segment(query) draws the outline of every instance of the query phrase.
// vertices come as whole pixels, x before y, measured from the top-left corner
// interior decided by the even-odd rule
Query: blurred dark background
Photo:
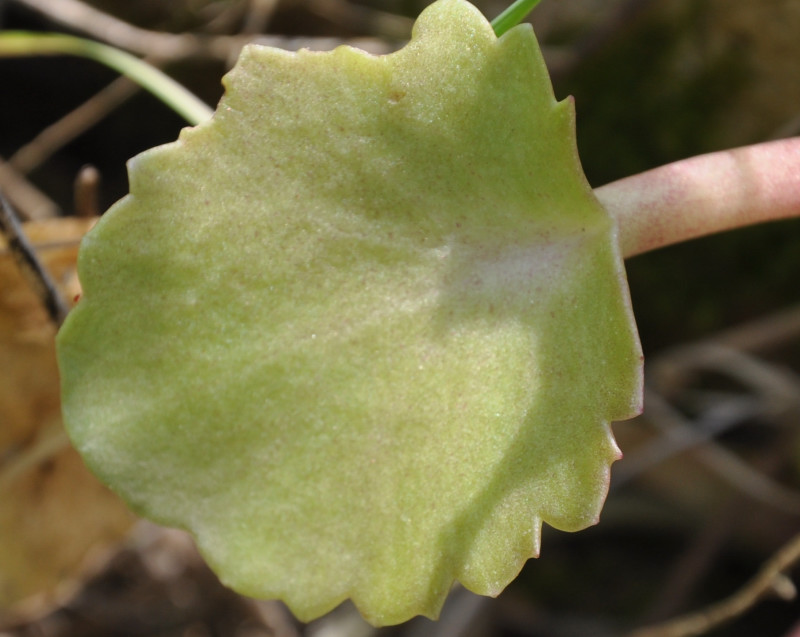
[[[217,584],[180,537],[140,527],[100,573],[85,581],[70,598],[0,630],[0,636],[145,635],[313,635],[618,636],[638,626],[705,606],[738,590],[782,544],[800,530],[800,492],[798,486],[800,411],[800,221],[786,221],[690,242],[631,259],[627,265],[633,303],[648,363],[649,403],[643,418],[614,426],[626,458],[615,466],[615,481],[600,525],[575,535],[546,531],[541,554],[497,600],[484,600],[457,590],[438,624],[422,620],[377,632],[360,623],[348,607],[308,627],[294,622],[278,604],[256,604],[231,594]],[[800,134],[800,0],[544,0],[531,17],[552,74],[556,96],[576,98],[578,147],[587,178],[595,186],[693,155]],[[99,171],[98,210],[103,210],[127,192],[125,161],[144,149],[174,140],[185,122],[152,96],[124,85],[108,91],[117,74],[92,61],[66,57],[0,58],[0,187],[29,218],[75,214],[75,180],[87,164]],[[220,78],[232,64],[242,40],[270,37],[269,43],[290,47],[328,48],[346,42],[384,53],[403,45],[415,17],[428,2],[412,0],[93,0],[85,3],[134,27],[161,35],[191,33],[228,40],[223,52],[164,57],[159,47],[133,53],[150,55],[163,69],[213,106],[221,95]],[[0,0],[0,28],[68,32],[94,38],[113,33],[77,17],[72,3]],[[800,636],[800,603],[769,598],[708,635]],[[504,1],[476,2],[490,19],[505,7]]]

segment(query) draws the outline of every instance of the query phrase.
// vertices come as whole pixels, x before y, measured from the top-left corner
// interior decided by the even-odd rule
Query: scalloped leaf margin
[[[116,204],[84,241],[78,266],[85,293],[58,336],[65,419],[74,443],[92,469],[137,511],[160,522],[188,529],[223,582],[250,596],[284,599],[300,619],[310,620],[350,597],[368,620],[378,625],[402,622],[417,614],[436,616],[454,579],[480,594],[497,595],[538,550],[542,522],[570,531],[595,523],[607,491],[610,464],[619,456],[608,423],[637,413],[641,399],[641,357],[613,223],[590,192],[575,152],[573,105],[556,101],[532,29],[521,25],[498,39],[479,11],[463,0],[439,0],[422,13],[407,47],[377,58],[346,46],[324,54],[249,46],[225,81],[227,91],[211,121],[183,131],[178,141],[143,153],[129,163],[131,194]]]

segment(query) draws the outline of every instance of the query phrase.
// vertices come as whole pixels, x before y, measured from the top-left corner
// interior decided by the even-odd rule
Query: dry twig
[[[9,158],[8,163],[19,172],[26,174],[36,169],[60,149],[95,125],[139,90],[138,85],[124,77],[119,77],[86,101],[40,132],[29,142],[20,148]]]
[[[698,459],[721,478],[751,498],[775,509],[791,515],[800,515],[800,493],[776,482],[752,467],[736,455],[711,440],[712,436],[719,431],[719,427],[706,427],[707,431],[691,425],[689,421],[657,393],[649,390],[645,399],[647,419],[663,431],[663,438],[655,442],[655,450],[646,450],[639,462],[634,460],[625,475],[621,475],[615,482],[616,486],[655,463],[680,450],[691,450]],[[739,414],[734,413],[733,423],[762,412],[763,408],[755,411],[752,404],[732,405]],[[726,425],[726,416],[720,422]]]
[[[205,53],[218,57],[227,53],[226,38],[204,41],[193,34],[176,34],[152,31],[135,26],[77,0],[15,0],[19,3],[41,14],[58,23],[87,34],[100,41],[143,55],[150,55],[163,59],[177,59]],[[218,50],[220,43],[225,49],[224,53]]]
[[[9,248],[20,268],[41,300],[51,318],[56,325],[60,326],[67,314],[69,309],[49,274],[42,264],[23,232],[15,211],[5,197],[0,192],[0,232],[6,236]]]
[[[363,38],[348,40],[329,38],[271,36],[233,35],[204,35],[188,33],[175,34],[142,29],[76,0],[15,0],[20,4],[38,12],[54,21],[98,40],[133,53],[161,60],[175,60],[189,58],[207,58],[225,61],[235,59],[243,46],[251,42],[288,50],[307,48],[315,50],[328,49],[340,44],[349,44],[376,54],[389,52],[397,48],[376,38]]]
[[[405,40],[409,38],[414,21],[410,18],[364,6],[338,0],[306,0],[306,4],[311,11],[339,25],[352,29],[375,34],[382,37],[394,40]]]
[[[266,31],[267,26],[278,4],[279,0],[249,0],[247,3],[247,8],[242,29],[242,33],[254,34]]]
[[[800,560],[800,535],[797,535],[764,564],[758,574],[742,588],[730,597],[703,610],[659,625],[640,629],[631,633],[628,637],[690,637],[704,634],[723,623],[740,616],[765,597],[774,594],[783,599],[790,600],[796,596],[795,586],[785,573]]]
[[[706,344],[723,346],[742,351],[757,352],[773,349],[781,346],[790,341],[800,338],[800,305],[796,305],[769,315],[729,329],[722,332],[707,341]]]
[[[667,393],[673,393],[700,371],[714,371],[737,381],[780,410],[797,404],[800,393],[800,378],[790,371],[765,362],[752,355],[724,344],[721,338],[678,348],[660,357],[649,369],[649,379]],[[767,324],[770,330],[780,328],[782,336],[789,336],[800,327],[797,313],[782,316],[776,315],[773,321]],[[739,343],[748,338],[754,346],[753,339],[763,339],[766,334],[745,334],[743,330],[738,333]],[[729,333],[728,339],[734,339],[733,334]]]
[[[59,212],[59,206],[45,194],[28,181],[22,174],[6,161],[0,158],[0,192],[4,192],[10,201],[14,203],[20,212],[20,216],[25,220],[39,220],[57,216]]]
[[[91,165],[85,165],[80,170],[75,180],[74,189],[74,196],[75,212],[76,216],[86,218],[91,218],[99,216],[101,212],[99,205],[99,190],[101,178],[100,173],[97,168]]]

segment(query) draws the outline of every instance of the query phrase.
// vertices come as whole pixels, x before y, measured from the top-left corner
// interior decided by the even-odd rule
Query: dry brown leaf
[[[56,330],[42,304],[23,277],[4,240],[0,236],[0,625],[26,614],[42,612],[74,587],[87,555],[92,549],[121,536],[130,526],[132,517],[123,504],[90,474],[69,444],[61,424],[58,371],[56,364],[54,338]],[[79,292],[75,268],[79,240],[92,224],[92,219],[53,219],[26,224],[25,231],[65,297],[72,300]]]

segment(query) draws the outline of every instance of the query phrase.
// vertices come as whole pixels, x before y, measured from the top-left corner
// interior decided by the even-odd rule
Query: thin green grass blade
[[[213,111],[203,102],[181,85],[156,68],[136,57],[118,49],[90,40],[69,35],[16,31],[10,31],[0,34],[0,57],[44,55],[76,55],[97,61],[115,70],[137,83],[187,120],[191,125],[196,125],[210,118]]]
[[[518,24],[538,5],[541,0],[517,0],[493,20],[491,24],[497,36],[499,37]]]

